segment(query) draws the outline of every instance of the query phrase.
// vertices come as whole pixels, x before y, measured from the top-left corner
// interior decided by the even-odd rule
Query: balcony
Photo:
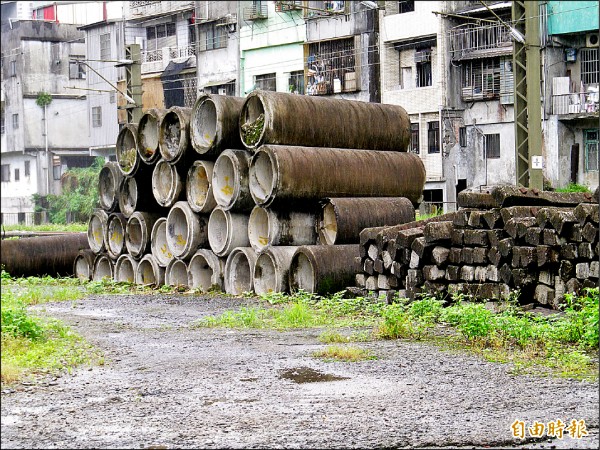
[[[243,12],[243,16],[244,20],[249,21],[260,20],[268,18],[268,11],[267,4],[261,4],[263,3],[249,7],[244,8]]]
[[[450,30],[450,53],[453,60],[461,60],[492,57],[506,55],[512,53],[512,40],[508,28],[499,23],[476,26],[472,24],[466,24],[458,26]]]
[[[552,114],[559,115],[569,115],[575,117],[585,117],[591,115],[598,115],[599,110],[599,94],[597,90],[596,92],[572,93],[564,94],[556,94],[552,96]]]
[[[126,19],[128,20],[145,19],[156,16],[165,15],[170,15],[181,11],[194,9],[194,1],[132,1],[130,2],[124,2],[128,4],[128,9],[126,13]]]
[[[141,52],[141,57],[142,63],[141,72],[143,73],[160,72],[164,70],[170,61],[182,62],[195,55],[195,45],[187,45],[189,46],[173,47],[165,47],[158,49],[145,51]]]

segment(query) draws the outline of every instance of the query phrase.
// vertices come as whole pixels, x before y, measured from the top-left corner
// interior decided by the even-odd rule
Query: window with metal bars
[[[92,107],[92,126],[95,127],[101,127],[102,125],[102,110],[101,106],[97,106],[99,107]]]
[[[227,47],[227,33],[226,29],[227,27],[215,21],[199,25],[199,51],[203,51]]]
[[[197,78],[195,73],[182,76],[182,83],[184,91],[184,106],[191,108],[194,106],[197,96]]]
[[[419,142],[419,124],[417,123],[411,123],[411,139],[409,151],[418,154],[420,153]]]
[[[439,121],[427,122],[428,130],[428,153],[440,153],[439,136]]]
[[[276,91],[276,73],[271,73],[267,74],[255,75],[255,85],[256,89],[266,90],[271,91]]]
[[[491,159],[495,159],[500,158],[500,134],[485,134],[485,152],[486,158]]]
[[[304,95],[305,91],[304,86],[304,70],[294,71],[290,72],[289,83],[289,92],[296,94]]]
[[[466,127],[460,127],[459,130],[459,143],[460,147],[467,147],[467,136]]]
[[[595,84],[599,83],[599,48],[582,48],[580,51],[581,77],[582,82],[586,85],[591,84]]]
[[[500,62],[499,58],[490,58],[465,62],[463,66],[462,89],[462,99],[466,101],[485,100],[499,98],[500,90]]]
[[[585,170],[589,172],[590,171],[598,171],[598,147],[599,141],[598,137],[599,129],[593,130],[585,130],[584,133],[585,159]]]
[[[359,80],[357,79],[354,37],[348,38],[325,41],[309,44],[308,49],[307,67],[308,69],[308,82],[306,90],[309,95],[324,95],[343,92],[351,92],[359,90]]]

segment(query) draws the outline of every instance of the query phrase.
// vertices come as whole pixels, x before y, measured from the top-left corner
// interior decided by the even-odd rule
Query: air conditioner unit
[[[416,51],[414,57],[414,59],[415,63],[419,63],[428,62],[431,60],[431,54],[430,50],[426,50],[422,51]]]
[[[586,47],[590,48],[599,47],[599,33],[590,33],[586,35]]]
[[[218,91],[218,95],[226,95],[226,88],[219,88]]]

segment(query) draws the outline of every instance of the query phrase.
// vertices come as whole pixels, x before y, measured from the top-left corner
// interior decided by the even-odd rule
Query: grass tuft
[[[354,362],[377,359],[377,357],[369,350],[354,346],[346,345],[329,345],[324,349],[313,352],[313,357],[321,358],[327,361],[335,361]]]

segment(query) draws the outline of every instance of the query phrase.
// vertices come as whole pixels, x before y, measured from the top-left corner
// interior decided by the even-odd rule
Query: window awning
[[[230,79],[228,80],[214,81],[204,84],[203,87],[211,87],[216,86],[229,84],[235,82],[235,79]]]
[[[89,149],[85,149],[83,150],[50,150],[51,153],[57,156],[90,156],[90,154]]]

